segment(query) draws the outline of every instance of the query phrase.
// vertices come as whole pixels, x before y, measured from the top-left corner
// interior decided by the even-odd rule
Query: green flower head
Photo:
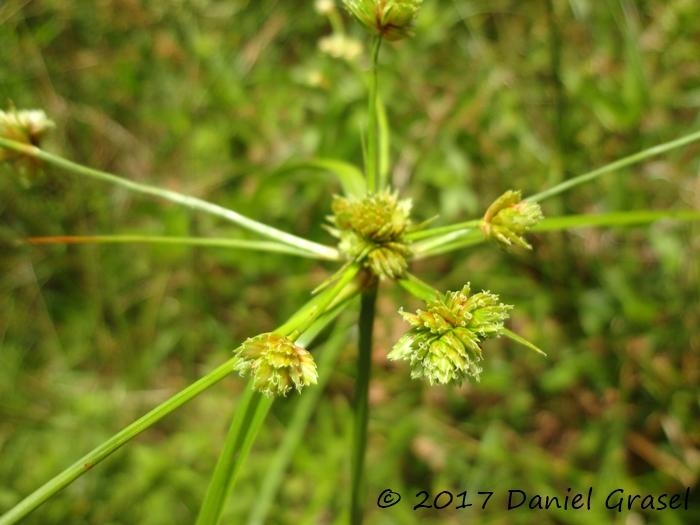
[[[413,23],[423,0],[343,0],[344,7],[367,28],[388,40],[397,40],[411,36]]]
[[[482,370],[479,363],[482,359],[481,342],[488,337],[500,336],[504,328],[503,324],[513,306],[500,303],[497,295],[486,291],[470,295],[470,286],[466,285],[459,291],[452,291],[426,303],[426,310],[419,310],[415,313],[400,312],[404,319],[413,327],[401,337],[388,355],[389,359],[396,360],[403,359],[409,362],[412,378],[426,378],[430,384],[460,383],[466,379],[478,381]]]
[[[293,388],[299,391],[306,386],[317,383],[318,376],[315,362],[311,354],[305,349],[297,345],[288,338],[274,333],[265,333],[246,340],[240,348],[234,370],[238,372],[243,376],[251,375],[255,390],[269,396],[285,396]]]
[[[530,250],[531,246],[525,239],[523,235],[544,218],[539,204],[527,201],[522,201],[520,191],[508,190],[491,204],[487,210],[481,223],[481,228],[486,238],[494,238],[509,247],[513,245]]]
[[[386,191],[374,194],[370,194],[360,199],[335,196],[332,203],[333,216],[328,217],[331,225],[328,229],[339,241],[339,249],[348,259],[361,262],[380,278],[396,279],[402,277],[408,266],[407,259],[411,253],[404,235],[411,224],[410,215],[412,204],[410,200],[399,200],[397,194]]]
[[[7,111],[0,110],[0,137],[29,145],[39,146],[40,141],[47,132],[55,126],[53,122],[48,118],[43,110],[19,110],[11,109]],[[0,161],[13,156],[10,152],[0,148]]]

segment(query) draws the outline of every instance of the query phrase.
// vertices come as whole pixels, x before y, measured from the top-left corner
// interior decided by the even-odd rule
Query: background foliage
[[[396,312],[398,305],[415,306],[405,294],[385,288],[379,304],[368,465],[368,523],[531,523],[534,513],[503,511],[503,499],[485,511],[411,512],[407,504],[385,511],[376,510],[375,498],[384,487],[400,491],[407,502],[419,490],[494,490],[501,495],[510,488],[555,495],[592,486],[598,495],[618,487],[634,493],[672,492],[696,485],[700,471],[700,279],[698,226],[661,223],[648,227],[533,235],[534,252],[516,256],[486,246],[416,264],[416,272],[445,290],[469,281],[516,305],[512,324],[551,355],[544,361],[503,340],[488,344],[482,384],[433,389],[409,380],[407,368],[386,362],[386,352],[406,327]],[[288,230],[330,243],[322,224],[337,186],[313,172],[281,176],[273,169],[285,161],[317,155],[360,161],[365,89],[347,64],[318,52],[317,43],[331,28],[308,1],[197,0],[193,2],[8,0],[0,4],[0,98],[22,108],[43,107],[58,124],[46,147],[83,163],[201,196]],[[298,307],[332,267],[280,255],[250,255],[226,250],[136,246],[18,247],[11,240],[34,235],[146,232],[155,234],[225,236],[234,234],[225,223],[50,169],[20,177],[5,165],[0,173],[0,505],[4,509],[121,427],[223,360],[243,338],[272,328]],[[479,215],[492,199],[512,186],[528,193],[698,127],[700,6],[692,0],[446,1],[425,2],[414,39],[382,49],[382,88],[393,129],[393,178],[404,194],[413,198],[419,219],[464,220]],[[188,405],[43,506],[26,523],[172,524],[193,522],[242,383],[233,377]],[[273,523],[340,523],[347,496],[354,350],[352,334],[286,476]],[[697,144],[584,187],[543,206],[546,214],[700,207]],[[230,522],[243,523],[298,398],[276,402],[226,514]],[[605,514],[600,503],[590,512],[538,512],[539,523],[689,523],[698,518],[675,512]]]

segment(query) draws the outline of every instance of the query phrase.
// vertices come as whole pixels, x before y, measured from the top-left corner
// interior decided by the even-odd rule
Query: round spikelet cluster
[[[285,396],[293,388],[299,391],[306,386],[317,383],[318,376],[315,362],[311,354],[288,338],[274,333],[264,333],[246,340],[240,348],[234,368],[242,376],[251,376],[255,390],[269,396]]]
[[[29,145],[37,146],[46,133],[52,129],[55,125],[46,115],[43,110],[21,110],[11,109],[7,111],[0,110],[0,137]],[[15,156],[10,151],[0,148],[0,161]]]
[[[482,369],[479,364],[482,359],[481,343],[485,338],[500,336],[504,328],[503,324],[513,306],[500,303],[498,296],[488,291],[484,291],[470,295],[470,285],[465,285],[461,290],[448,292],[426,303],[426,310],[419,310],[415,313],[399,312],[412,328],[400,338],[387,357],[393,360],[407,360],[411,368],[411,378],[426,378],[430,384],[460,383],[466,379],[479,380]]]
[[[481,230],[487,238],[493,238],[507,246],[516,246],[527,249],[532,249],[531,245],[527,242],[524,235],[544,218],[539,204],[527,201],[522,201],[520,191],[508,190],[491,204],[487,210],[481,223]]]
[[[423,0],[343,0],[344,7],[368,29],[388,40],[397,40],[411,36],[414,21]]]
[[[397,194],[387,191],[371,194],[359,199],[335,196],[332,205],[333,215],[328,218],[331,225],[328,229],[339,241],[339,249],[348,259],[361,262],[377,276],[381,278],[396,279],[402,277],[407,270],[410,251],[407,240],[403,237],[411,224],[410,216],[411,200],[399,200]]]

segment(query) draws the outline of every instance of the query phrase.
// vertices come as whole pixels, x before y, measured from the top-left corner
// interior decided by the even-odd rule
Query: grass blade
[[[307,258],[317,258],[308,252],[289,245],[272,241],[264,241],[237,239],[192,237],[158,236],[134,234],[119,234],[117,235],[65,236],[31,237],[19,242],[31,245],[76,244],[151,244],[223,248],[279,253],[294,255]]]
[[[47,152],[37,147],[6,139],[0,137],[0,146],[13,150],[70,172],[113,184],[137,193],[155,196],[184,206],[188,208],[208,213],[223,218],[260,235],[308,252],[322,259],[337,260],[339,256],[336,249],[288,233],[249,218],[234,211],[198,198],[146,184],[135,182],[107,172],[87,167]]]
[[[434,300],[439,296],[439,292],[429,285],[412,274],[408,273],[406,277],[401,279],[398,281],[401,287],[402,287],[412,295],[426,302]]]
[[[243,401],[237,409],[225,441],[223,450],[218,460],[196,523],[200,525],[213,525],[218,523],[225,507],[226,499],[230,493],[266,416],[273,402],[273,398],[268,398],[252,391],[250,382]],[[333,305],[325,298],[317,296],[310,302],[323,311],[298,339],[297,343],[302,346],[308,346],[318,334],[344,310],[357,292],[356,288],[350,287],[351,293],[343,294],[344,290],[336,291],[335,297],[339,297],[340,301]],[[354,276],[355,272],[349,271],[348,275]]]
[[[524,346],[545,357],[547,357],[547,354],[535,345],[529,341],[517,334],[506,328],[503,328],[503,335],[512,340]]]
[[[700,131],[696,131],[674,140],[651,147],[639,152],[623,158],[584,174],[565,181],[539,193],[529,196],[525,200],[533,202],[539,202],[543,200],[562,193],[570,189],[595,179],[601,176],[628,166],[636,164],[653,157],[684,146],[696,141],[700,140]]]
[[[234,357],[167,400],[143,416],[120,431],[43,485],[16,505],[0,518],[0,525],[11,525],[17,522],[50,498],[132,439],[167,415],[221,380],[233,371]],[[314,336],[338,314],[358,289],[350,284],[358,269],[354,265],[349,267],[336,286],[315,297],[300,309],[301,315],[294,315],[277,330],[284,332],[296,329],[304,322],[311,325],[306,331]],[[242,409],[246,414],[246,420],[255,421],[261,416],[266,404],[258,402],[254,408],[255,412],[251,414],[247,406]],[[236,441],[241,445],[241,452],[248,443],[247,437]]]
[[[346,337],[346,331],[344,326],[342,329],[336,329],[330,339],[319,353],[318,365],[319,375],[319,384],[307,392],[299,401],[287,429],[284,439],[267,469],[255,504],[248,521],[248,525],[262,525],[269,522],[268,515],[274,504],[275,497],[283,480],[284,473],[288,466],[294,453],[302,439],[313,412],[330,377],[335,363],[343,348]]]
[[[585,214],[554,217],[547,217],[531,229],[532,232],[544,232],[591,227],[621,227],[648,224],[663,220],[681,221],[686,222],[700,221],[700,212],[693,210],[668,210],[664,211],[648,210],[636,210],[632,211],[614,212],[599,214]],[[485,240],[481,232],[472,230],[461,235],[457,232],[454,239],[450,239],[448,235],[443,238],[431,239],[427,242],[414,244],[415,259],[420,259],[449,252],[483,243]]]
[[[481,219],[476,219],[468,221],[444,226],[435,227],[428,229],[412,231],[406,234],[406,238],[412,241],[416,241],[426,239],[432,239],[442,235],[453,233],[462,230],[466,231],[476,229],[481,222]]]
[[[378,150],[379,190],[385,188],[391,181],[388,180],[390,165],[391,132],[386,111],[386,107],[383,102],[382,98],[378,93],[377,100],[377,114],[378,144]]]
[[[688,210],[668,210],[664,211],[648,210],[614,212],[599,214],[586,214],[555,217],[549,217],[544,219],[531,230],[541,232],[592,227],[606,226],[608,227],[641,225],[656,222],[662,220],[689,221],[700,221],[700,211]]]
[[[232,358],[153,409],[117,433],[40,487],[0,517],[0,525],[11,525],[18,522],[50,498],[142,432],[152,426],[161,419],[221,380],[232,372],[234,358]]]
[[[373,41],[371,59],[371,67],[368,102],[367,155],[365,164],[365,169],[367,180],[367,187],[369,192],[376,192],[381,189],[379,186],[380,156],[379,120],[377,98],[378,100],[378,59],[382,41],[381,35],[377,35]]]
[[[319,170],[325,172],[329,172],[337,176],[344,193],[349,196],[359,197],[366,193],[366,183],[363,174],[355,165],[337,159],[313,158],[308,160],[289,163],[274,171],[271,175],[283,174],[300,170]]]
[[[219,457],[196,522],[197,525],[214,525],[218,523],[224,508],[226,499],[261,427],[265,417],[273,403],[274,399],[254,392],[250,380],[240,403],[236,408],[229,431],[226,438],[222,452]]]

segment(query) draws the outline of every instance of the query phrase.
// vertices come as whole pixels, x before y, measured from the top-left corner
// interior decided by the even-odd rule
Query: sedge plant
[[[263,498],[251,521],[263,524],[289,458],[330,371],[339,343],[327,347],[321,355],[314,355],[312,345],[321,332],[347,310],[359,309],[356,323],[358,327],[348,521],[354,525],[361,524],[368,504],[364,488],[369,412],[369,388],[372,372],[373,331],[380,283],[398,285],[425,304],[414,312],[398,310],[407,330],[387,353],[388,359],[406,363],[408,378],[446,386],[479,381],[483,368],[488,366],[487,339],[503,337],[543,355],[544,351],[507,327],[514,305],[508,304],[507,290],[481,290],[478,275],[455,290],[440,290],[412,273],[412,262],[488,242],[510,251],[533,250],[528,235],[587,226],[609,226],[650,223],[662,219],[697,221],[700,215],[696,210],[666,211],[645,210],[545,217],[540,203],[607,174],[700,140],[700,130],[639,152],[579,176],[570,178],[532,195],[524,195],[518,188],[502,188],[502,195],[485,208],[483,216],[454,224],[434,225],[414,220],[412,200],[403,197],[394,185],[387,156],[390,129],[381,95],[380,52],[393,53],[389,43],[412,37],[422,0],[343,0],[344,10],[366,29],[370,39],[367,71],[358,71],[367,85],[367,121],[363,136],[364,162],[361,168],[340,159],[312,159],[285,166],[283,170],[316,169],[336,174],[344,192],[331,198],[326,226],[334,245],[300,237],[214,203],[73,162],[41,148],[41,141],[54,125],[42,110],[9,109],[0,113],[0,160],[19,170],[39,166],[51,167],[221,218],[255,235],[258,239],[169,237],[144,235],[112,235],[41,237],[41,232],[26,241],[31,244],[124,243],[176,244],[274,253],[313,259],[337,265],[327,278],[287,320],[269,332],[253,335],[241,343],[225,362],[104,441],[3,513],[0,525],[17,523],[67,486],[169,414],[228,376],[239,377],[248,383],[238,403],[198,515],[197,524],[218,524],[239,475],[274,400],[299,393],[303,397],[291,431],[262,490]],[[337,33],[325,46],[337,54],[356,55],[361,48],[343,34],[341,16],[334,3],[319,1],[318,9],[328,16]]]

